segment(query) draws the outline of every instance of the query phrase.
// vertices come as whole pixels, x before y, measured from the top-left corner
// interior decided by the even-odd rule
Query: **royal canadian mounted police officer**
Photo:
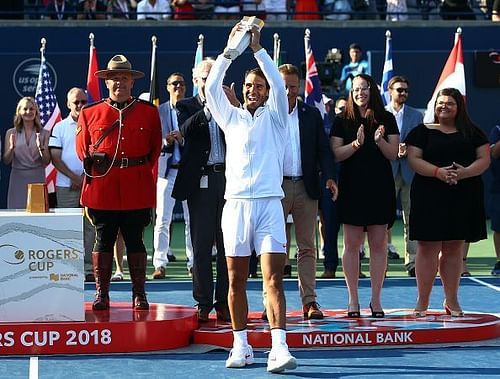
[[[109,93],[108,98],[83,108],[80,114],[76,134],[76,147],[79,158],[83,160],[86,174],[82,191],[81,202],[96,230],[96,238],[92,257],[96,286],[96,294],[92,309],[99,310],[109,309],[109,285],[112,272],[113,248],[119,230],[121,230],[126,246],[129,269],[132,283],[132,307],[137,310],[144,310],[149,308],[145,292],[145,275],[147,260],[146,249],[143,240],[144,228],[151,222],[151,210],[156,204],[156,183],[154,167],[161,151],[161,126],[158,111],[154,105],[131,96],[134,80],[143,77],[144,73],[132,69],[131,64],[124,55],[115,55],[108,63],[106,70],[97,71],[95,75],[104,80]]]

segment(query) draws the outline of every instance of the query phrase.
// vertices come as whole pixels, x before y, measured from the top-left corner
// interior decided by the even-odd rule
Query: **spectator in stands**
[[[290,0],[263,0],[265,5],[266,15],[266,21],[280,21],[287,20],[288,16],[287,13],[290,8],[289,4]]]
[[[376,0],[351,0],[351,4],[353,12],[351,19],[377,19],[377,7]]]
[[[242,10],[244,15],[253,16],[255,16],[262,20],[266,20],[266,6],[264,0],[245,0],[242,4]]]
[[[443,20],[473,20],[476,18],[474,12],[471,7],[468,0],[445,0],[441,3],[440,10],[440,15]]]
[[[294,20],[318,20],[322,18],[319,13],[319,9],[318,0],[296,0],[295,3]]]
[[[490,206],[491,228],[493,231],[493,237],[494,245],[497,261],[492,270],[491,275],[500,276],[500,123],[492,129],[489,140],[491,145],[491,164],[490,168],[492,173],[493,179],[490,189]]]
[[[65,0],[52,0],[47,6],[43,15],[43,19],[64,20],[73,19],[77,17],[76,16],[75,10],[70,2]]]
[[[386,16],[386,20],[391,21],[401,21],[408,20],[408,14],[407,4],[406,0],[387,0]]]
[[[242,1],[238,0],[212,0],[215,5],[214,12],[216,19],[223,20],[238,19],[240,16],[240,8]]]
[[[101,20],[106,18],[106,12],[107,8],[105,4],[100,0],[80,0],[80,1],[77,7],[77,13],[78,11],[77,19],[96,20]]]
[[[496,22],[500,21],[500,0],[494,0],[492,10],[492,21]]]
[[[346,20],[351,18],[352,8],[349,0],[324,0],[323,5],[321,9],[323,13],[323,18],[327,20]]]
[[[137,20],[156,20],[167,19],[171,18],[171,13],[172,11],[169,2],[166,0],[141,0],[137,5]]]
[[[45,168],[50,162],[50,154],[48,150],[48,143],[50,132],[46,130],[41,126],[39,110],[34,98],[30,97],[23,97],[17,105],[13,123],[13,128],[8,129],[5,136],[3,160],[6,165],[11,164],[11,169],[7,199],[7,209],[25,209],[27,200],[27,192],[28,184],[37,183],[45,183]]]
[[[351,90],[352,82],[352,78],[359,74],[370,74],[370,69],[368,61],[362,59],[362,49],[360,45],[356,43],[352,43],[349,47],[349,52],[350,62],[343,67],[342,70],[340,79],[344,86],[346,94]]]
[[[171,0],[171,5],[173,8],[174,15],[173,16],[174,19],[193,19],[195,18],[194,13],[194,11],[191,3],[190,0]]]
[[[87,96],[83,89],[74,87],[69,90],[67,94],[67,106],[70,111],[69,116],[57,123],[52,130],[48,146],[53,164],[58,172],[56,179],[56,195],[58,208],[80,208],[80,198],[83,179],[83,167],[82,162],[78,157],[76,153],[75,140],[78,116],[82,108],[87,102]],[[86,217],[83,217],[84,233],[84,268],[86,281],[93,281],[94,279],[91,256],[94,237],[93,227]]]
[[[212,0],[191,0],[191,3],[195,13],[195,18],[198,19],[212,19],[213,17],[214,5]]]
[[[109,0],[107,5],[108,19],[131,19],[135,18],[135,11],[137,7],[137,3],[136,0]]]

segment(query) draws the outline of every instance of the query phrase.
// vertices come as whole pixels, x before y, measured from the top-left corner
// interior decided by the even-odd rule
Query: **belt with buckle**
[[[137,166],[145,164],[148,160],[148,156],[143,156],[141,157],[126,157],[118,158],[113,162],[113,166],[124,168],[135,166]]]
[[[289,181],[296,182],[301,181],[303,177],[301,176],[284,176],[283,178],[286,180],[291,180]]]
[[[223,163],[218,163],[211,165],[207,165],[203,167],[203,171],[207,173],[212,173],[224,172],[225,170],[225,164]]]

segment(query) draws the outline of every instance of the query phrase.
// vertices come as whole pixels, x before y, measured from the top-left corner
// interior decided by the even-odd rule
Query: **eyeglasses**
[[[370,88],[369,86],[367,87],[361,87],[353,88],[352,87],[351,92],[355,93],[364,92],[368,92]]]
[[[399,87],[401,88],[392,88],[396,91],[401,94],[402,93],[407,93],[409,92],[408,88],[403,88]]]
[[[175,87],[176,86],[184,86],[185,84],[185,82],[183,81],[174,81],[170,83],[169,84]]]
[[[73,102],[73,104],[78,106],[79,104],[83,105],[87,104],[87,100],[77,100]]]
[[[449,107],[453,107],[457,106],[457,103],[453,102],[438,102],[437,105],[438,107],[442,107],[444,106]]]
[[[198,77],[198,79],[204,81],[202,82],[206,82],[207,78],[208,77]]]

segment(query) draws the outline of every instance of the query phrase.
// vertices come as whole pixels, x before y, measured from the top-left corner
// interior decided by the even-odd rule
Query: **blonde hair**
[[[192,79],[195,80],[195,79],[200,77],[201,72],[206,70],[210,71],[210,70],[212,66],[215,62],[215,60],[211,58],[206,58],[200,62],[193,68],[192,73]]]
[[[21,108],[24,102],[32,104],[35,110],[34,128],[36,132],[40,132],[42,128],[41,122],[40,120],[39,109],[35,100],[33,97],[28,96],[20,99],[16,107],[16,112],[14,116],[13,125],[17,132],[20,132],[23,128],[23,122],[22,117],[20,113]]]

